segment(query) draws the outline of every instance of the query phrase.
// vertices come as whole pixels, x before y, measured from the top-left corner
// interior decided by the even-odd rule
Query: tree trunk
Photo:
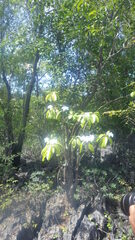
[[[29,111],[30,102],[32,91],[34,87],[34,85],[36,81],[37,70],[37,66],[39,59],[39,54],[37,50],[35,57],[35,60],[33,65],[33,69],[32,78],[30,82],[26,96],[26,98],[23,111],[22,125],[22,129],[19,135],[17,144],[14,144],[13,149],[13,154],[17,156],[14,157],[14,166],[18,167],[20,163],[20,154],[22,150],[23,144],[25,137],[25,130],[28,117]]]
[[[4,109],[4,117],[7,131],[7,135],[9,147],[8,146],[7,154],[11,154],[14,155],[13,165],[17,167],[19,166],[20,162],[20,153],[21,153],[24,140],[25,136],[25,130],[28,116],[29,112],[30,101],[32,92],[36,79],[37,70],[37,66],[39,59],[39,54],[37,50],[35,57],[35,60],[33,65],[33,69],[32,78],[30,82],[26,96],[26,98],[23,111],[22,125],[22,129],[19,135],[17,143],[14,143],[13,129],[12,124],[12,118],[11,99],[11,90],[10,85],[7,79],[4,67],[2,65],[2,74],[3,80],[6,86],[7,92],[7,106],[5,111]]]
[[[10,85],[7,79],[4,67],[2,64],[2,74],[3,80],[5,84],[7,91],[7,99],[6,108],[3,109],[5,122],[7,135],[8,145],[7,150],[7,154],[11,154],[12,152],[12,144],[14,139],[13,135],[12,118],[11,100],[11,90]]]

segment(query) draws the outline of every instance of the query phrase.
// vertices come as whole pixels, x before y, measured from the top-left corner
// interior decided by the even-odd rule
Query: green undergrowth
[[[0,210],[3,210],[7,208],[12,202],[12,201],[16,194],[15,192],[15,188],[14,187],[16,183],[17,185],[17,180],[13,179],[15,178],[11,178],[9,179],[5,182],[0,184]]]
[[[12,144],[7,144],[3,145],[0,145],[0,182],[3,182],[7,180],[8,179],[10,179],[10,175],[11,177],[14,171],[13,162],[13,160],[14,156],[6,153],[8,148],[10,148],[10,145]]]
[[[30,176],[29,180],[26,182],[23,188],[26,192],[27,191],[31,193],[34,193],[44,191],[49,194],[53,188],[54,185],[53,176],[47,176],[45,171],[34,171]]]
[[[92,165],[88,167],[83,167],[80,177],[80,180],[78,185],[74,196],[76,200],[80,199],[82,202],[84,201],[90,197],[94,199],[97,195],[101,197],[101,199],[105,197],[116,200],[116,201],[120,202],[122,195],[132,190],[132,185],[131,183],[127,181],[126,176],[121,167],[119,169],[117,166],[113,166],[113,164],[109,169],[107,165],[103,167],[101,165],[99,166],[94,166]]]
[[[18,202],[22,200],[23,200],[25,195],[29,197],[33,197],[40,194],[45,193],[47,197],[48,196],[53,192],[52,188],[53,190],[54,183],[51,177],[45,177],[45,172],[43,171],[36,171],[31,173],[30,177],[27,181],[26,180],[20,188],[20,185],[22,180],[16,180],[15,177],[8,179],[0,184],[0,211],[2,211],[9,207],[11,207],[10,206],[14,200]]]

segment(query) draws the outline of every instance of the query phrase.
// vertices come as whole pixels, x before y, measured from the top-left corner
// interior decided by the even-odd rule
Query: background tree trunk
[[[32,91],[34,87],[36,80],[37,70],[37,66],[39,59],[39,54],[37,50],[35,57],[35,60],[33,65],[33,69],[32,78],[29,84],[28,89],[26,94],[26,98],[23,111],[22,125],[22,129],[20,133],[18,138],[18,142],[17,143],[13,145],[13,150],[12,154],[17,155],[14,158],[14,163],[13,161],[15,167],[19,166],[20,162],[20,154],[22,150],[23,144],[25,137],[25,130],[27,122],[29,111],[30,102]]]

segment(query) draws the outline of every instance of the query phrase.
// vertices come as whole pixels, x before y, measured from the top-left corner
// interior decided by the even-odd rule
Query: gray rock
[[[94,206],[90,203],[86,204],[88,205],[81,204],[78,209],[74,209],[70,204],[65,192],[55,194],[46,201],[46,196],[41,194],[41,195],[32,196],[25,193],[20,197],[16,198],[8,208],[1,213],[0,218],[0,240],[104,240],[108,240],[108,235],[111,240],[115,239],[120,240],[124,236],[128,236],[127,239],[133,239],[129,237],[132,233],[129,234],[129,226],[128,219],[126,219],[124,215],[120,215],[120,212],[118,215],[114,216],[108,213],[110,218],[112,219],[111,224],[112,225],[111,229],[107,229],[107,220],[103,213],[102,202],[101,205],[97,197],[94,202]],[[108,204],[112,204],[109,201]]]
[[[89,240],[96,240],[97,238],[97,232],[96,227],[94,223],[90,222],[86,216],[85,215],[78,230],[77,234],[75,238],[75,240],[82,240],[80,239]]]
[[[36,235],[37,231],[39,231],[39,228],[42,224],[42,211],[45,206],[45,196],[41,195],[36,196],[32,196],[25,194],[22,195],[17,197],[12,201],[11,205],[1,212],[0,217],[0,240],[33,240]]]

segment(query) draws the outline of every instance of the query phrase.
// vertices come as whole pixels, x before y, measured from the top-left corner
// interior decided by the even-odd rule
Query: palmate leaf
[[[46,158],[48,161],[49,161],[56,152],[56,156],[60,156],[62,151],[62,146],[60,142],[52,139],[50,140],[49,140],[47,144],[44,148],[41,153],[42,157],[42,161],[44,162]]]
[[[94,148],[92,144],[90,142],[88,145],[89,150],[93,153],[94,153]]]
[[[84,112],[80,114],[79,113],[77,120],[79,122],[80,122],[81,128],[84,128],[87,124],[90,128],[91,126],[91,125],[97,122],[99,122],[99,116],[98,118],[99,113],[97,112],[94,113],[90,112]]]
[[[42,161],[46,160],[45,159],[45,158],[49,161],[51,159],[53,152],[53,147],[51,145],[47,144],[44,149],[43,149],[41,153],[42,157]]]
[[[112,145],[112,141],[111,137],[110,137],[112,133],[109,132],[111,131],[107,131],[106,134],[100,134],[97,138],[96,142],[100,142],[99,143],[100,148],[105,148],[107,146],[108,142]]]
[[[57,97],[56,92],[53,92],[49,93],[46,97],[46,102],[51,101],[49,102],[53,102],[57,101]]]
[[[95,123],[96,119],[96,115],[94,114],[92,114],[90,119],[92,123]]]
[[[47,110],[46,117],[48,119],[54,119],[58,120],[60,118],[61,110],[60,112],[57,108],[53,107],[52,108]]]
[[[94,146],[89,142],[92,140],[89,139],[88,141],[87,137],[83,136],[79,136],[72,138],[70,142],[70,144],[71,144],[73,149],[77,148],[78,150],[79,148],[79,152],[81,155],[83,147],[85,148],[87,146],[89,150],[93,153],[94,153]]]
[[[79,137],[74,137],[76,138],[72,138],[70,142],[70,144],[71,144],[73,149],[75,149],[77,146],[79,149],[79,151],[81,155],[83,144],[83,143],[80,139]]]
[[[97,137],[96,142],[99,142],[104,135],[105,134],[101,134]]]
[[[102,137],[102,138],[99,145],[100,145],[101,148],[105,148],[107,146],[108,140],[108,136],[106,136]]]
[[[53,118],[52,117],[51,111],[49,109],[46,114],[46,118],[49,119]]]
[[[98,113],[94,113],[90,116],[92,117],[92,123],[93,123],[97,122],[98,124],[99,120]]]
[[[55,109],[49,109],[46,114],[46,118],[49,119],[55,119],[56,118],[56,114]]]

